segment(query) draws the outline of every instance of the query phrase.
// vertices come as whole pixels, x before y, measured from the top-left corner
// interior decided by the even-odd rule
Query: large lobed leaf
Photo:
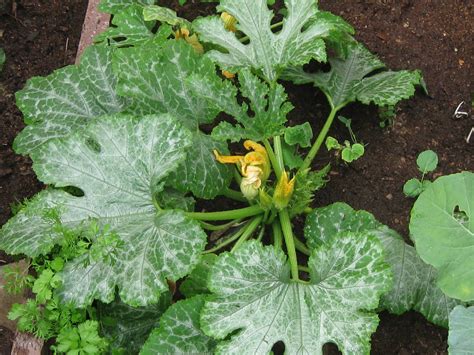
[[[165,178],[185,159],[185,151],[191,142],[189,134],[169,116],[147,116],[139,121],[125,115],[115,115],[93,122],[84,131],[65,140],[53,140],[33,153],[34,167],[41,182],[59,187],[73,186],[83,191],[84,197],[75,197],[63,191],[53,190],[40,193],[31,205],[11,219],[3,228],[0,235],[0,248],[12,254],[23,253],[32,257],[48,252],[62,236],[57,227],[57,221],[48,217],[43,211],[54,208],[60,222],[67,228],[81,228],[93,219],[103,226],[108,225],[111,232],[116,232],[124,243],[117,252],[115,264],[98,261],[86,262],[87,255],[68,263],[62,274],[63,284],[59,292],[64,300],[71,301],[79,306],[88,305],[95,297],[107,303],[113,300],[115,286],[119,286],[121,299],[132,306],[146,305],[157,301],[160,293],[168,289],[167,280],[176,280],[188,274],[198,262],[205,245],[206,236],[197,222],[186,218],[182,212],[167,210],[155,211],[154,196],[162,190]]]
[[[123,49],[115,55],[114,67],[119,78],[118,91],[120,95],[130,98],[132,103],[128,111],[136,115],[151,114],[156,112],[173,114],[177,119],[193,133],[193,141],[186,160],[171,178],[171,185],[185,192],[191,190],[195,196],[202,198],[212,198],[222,192],[229,184],[232,177],[232,171],[230,167],[219,163],[215,160],[212,152],[215,148],[224,154],[228,152],[226,144],[218,142],[210,137],[200,133],[198,129],[200,124],[211,123],[219,111],[214,107],[194,94],[185,84],[186,78],[193,74],[205,77],[215,75],[215,67],[213,63],[194,52],[191,46],[182,40],[178,41],[169,41],[162,46],[154,45],[143,47]]]
[[[214,128],[212,136],[220,140],[229,140],[237,142],[243,139],[250,139],[256,141],[261,141],[283,133],[287,119],[287,115],[293,108],[287,97],[284,87],[278,84],[267,85],[247,69],[243,69],[239,73],[240,92],[244,98],[248,99],[250,106],[245,103],[241,104],[238,101],[238,89],[228,80],[223,81],[216,75],[193,75],[188,79],[187,84],[192,90],[194,94],[209,105],[232,116],[237,121],[236,125],[224,121]],[[250,107],[252,114],[248,112]]]
[[[361,44],[353,43],[347,47],[347,57],[338,56],[329,59],[332,68],[329,72],[307,73],[301,68],[292,68],[285,73],[284,78],[293,81],[298,84],[312,83],[325,93],[332,107],[340,109],[349,103],[357,100],[365,104],[373,103],[379,106],[393,106],[403,99],[411,97],[415,91],[415,85],[420,84],[422,79],[419,71],[384,71],[371,75],[370,74],[385,67],[384,63],[380,60]]]
[[[202,355],[209,354],[213,354],[216,345],[216,341],[202,332],[200,325],[200,313],[203,307],[205,299],[203,296],[197,296],[177,302],[167,310],[160,320],[160,326],[154,330],[139,353],[142,355],[169,354],[198,354]]]
[[[114,14],[120,13],[121,11],[125,10],[131,6],[140,5],[144,6],[147,5],[151,5],[155,3],[155,0],[101,0],[98,9],[103,12]]]
[[[102,336],[106,337],[109,342],[109,350],[119,352],[134,354],[138,353],[144,343],[153,329],[158,326],[160,318],[168,307],[171,305],[171,294],[168,292],[164,292],[161,297],[158,304],[145,307],[132,307],[120,301],[118,298],[113,302],[109,304],[97,303],[97,314]]]
[[[411,212],[410,231],[418,253],[425,262],[434,266],[438,271],[438,285],[447,295],[465,301],[474,301],[474,173],[465,172],[457,174],[441,177],[427,187],[417,200]]]
[[[276,34],[272,32],[271,25],[274,14],[268,7],[266,0],[222,0],[218,9],[234,16],[238,20],[237,30],[245,34],[250,39],[248,44],[242,43],[234,33],[226,30],[220,18],[214,17],[199,19],[194,22],[194,27],[204,42],[209,42],[223,48],[225,52],[211,50],[207,55],[226,69],[234,71],[244,67],[260,70],[267,81],[271,82],[276,80],[281,70],[291,65],[297,66],[307,64],[312,58],[322,62],[326,60],[325,44],[322,38],[328,35],[328,28],[326,24],[321,25],[316,21],[310,21],[318,12],[315,0],[285,0],[287,15],[284,19],[281,31]]]
[[[449,338],[448,336],[449,352],[450,355],[470,355],[474,354],[474,306],[466,308],[458,306],[451,312],[449,320]]]
[[[375,219],[373,215],[365,211],[357,211],[344,203],[335,203],[326,207],[316,209],[306,218],[305,233],[308,244],[311,248],[330,243],[332,239],[344,233],[350,232],[361,233],[368,233],[377,237],[381,241],[385,251],[386,262],[391,266],[394,278],[393,288],[381,298],[381,305],[392,313],[401,314],[413,309],[421,313],[430,321],[438,325],[448,327],[449,312],[461,302],[448,297],[436,286],[437,271],[429,265],[425,264],[417,254],[415,248],[405,243],[401,237],[394,231],[383,225]]]
[[[383,261],[382,247],[375,238],[365,235],[348,235],[334,240],[330,246],[323,246],[312,253],[308,263],[312,280],[307,284],[290,280],[288,263],[283,252],[272,247],[264,247],[258,242],[248,242],[234,253],[223,253],[211,269],[209,286],[214,295],[205,305],[201,315],[201,326],[205,333],[218,339],[223,339],[232,334],[229,340],[223,340],[217,347],[217,354],[268,354],[275,343],[283,340],[287,354],[322,354],[323,344],[330,342],[335,343],[343,353],[365,354],[370,351],[370,336],[376,329],[378,322],[377,315],[371,311],[378,306],[379,296],[392,284],[388,266]]]
[[[122,111],[126,105],[126,99],[120,98],[116,93],[117,78],[113,73],[111,64],[112,50],[106,47],[90,47],[84,52],[79,66],[70,66],[56,71],[47,77],[36,77],[29,80],[24,89],[16,94],[17,104],[23,114],[27,127],[15,138],[14,147],[19,154],[30,154],[39,147],[52,139],[66,137],[73,132],[81,131],[91,119],[103,115]]]

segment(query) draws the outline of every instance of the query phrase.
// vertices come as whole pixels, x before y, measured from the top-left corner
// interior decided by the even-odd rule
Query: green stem
[[[280,172],[280,174],[276,173],[278,178],[279,179],[284,170],[284,166],[283,153],[281,142],[281,137],[279,136],[275,136],[273,140],[274,140],[274,147],[276,158],[277,166],[279,166],[275,170]]]
[[[200,221],[202,227],[207,230],[214,231],[221,231],[229,228],[238,223],[240,223],[241,219],[236,219],[234,220],[229,222],[225,224],[219,225],[214,225],[209,223],[203,222],[205,221]]]
[[[236,201],[243,202],[248,202],[248,201],[243,195],[240,191],[233,190],[229,188],[228,188],[223,191],[222,195]]]
[[[304,161],[298,172],[301,172],[309,168],[313,160],[317,154],[324,141],[334,120],[335,116],[339,109],[338,107],[336,108],[332,107],[332,109],[326,121],[326,122],[318,136],[310,151],[304,160]]]
[[[295,236],[294,237],[294,241],[296,249],[302,253],[308,256],[312,255],[311,254],[311,252],[307,246],[300,240]]]
[[[279,164],[276,156],[271,145],[267,139],[266,138],[263,142],[268,155],[278,180],[279,180],[282,173],[282,172],[279,168]]]
[[[298,265],[298,269],[305,272],[310,273],[310,271],[309,267],[305,267],[305,266]]]
[[[279,27],[283,25],[283,21],[279,22],[278,22],[270,26],[271,29],[274,29]],[[248,41],[249,39],[249,37],[248,36],[244,36],[239,39],[239,41],[243,43],[244,42]]]
[[[260,242],[262,241],[264,235],[265,229],[263,225],[262,225],[260,229],[259,234],[256,240]]]
[[[272,224],[273,237],[274,241],[274,247],[279,250],[282,248],[283,240],[282,232],[281,229],[280,225],[278,221],[274,221]]]
[[[285,242],[290,263],[292,279],[295,281],[299,281],[298,266],[297,257],[294,240],[292,228],[287,208],[283,209],[285,210],[280,211],[279,216],[282,230]]]
[[[190,212],[184,213],[188,217],[196,220],[211,221],[220,221],[238,219],[254,216],[263,213],[264,211],[260,206],[256,205],[238,209],[225,211],[213,212]]]
[[[210,249],[203,252],[203,254],[206,254],[213,253],[222,249],[233,242],[237,240],[244,232],[248,226],[249,222],[246,225],[241,228],[230,237],[225,240],[221,243]]]
[[[262,220],[263,216],[258,216],[253,219],[245,229],[245,230],[239,239],[231,250],[231,252],[233,252],[237,250],[255,231],[260,224]]]

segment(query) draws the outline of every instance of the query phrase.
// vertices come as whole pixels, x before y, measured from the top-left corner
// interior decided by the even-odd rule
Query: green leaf
[[[299,147],[295,146],[291,146],[287,144],[287,143],[283,141],[281,145],[282,145],[282,150],[283,160],[285,164],[286,167],[291,170],[293,169],[297,169],[301,167],[303,163],[303,159],[299,153],[297,148]]]
[[[45,269],[39,276],[35,281],[33,285],[32,290],[36,295],[37,303],[45,303],[52,298],[52,290],[59,285],[60,279],[53,271],[49,269]]]
[[[464,172],[439,178],[429,186],[418,198],[411,213],[410,232],[415,244],[417,251],[425,262],[432,265],[439,271],[438,282],[439,287],[449,296],[465,301],[470,301],[474,300],[474,243],[474,216],[473,212],[474,198],[474,173]]]
[[[141,355],[168,354],[213,354],[217,342],[203,333],[200,326],[200,312],[203,307],[205,298],[202,296],[197,296],[192,298],[177,302],[167,310],[160,320],[160,327],[156,329],[152,333],[140,352]]]
[[[451,312],[449,320],[449,335],[448,339],[449,349],[449,354],[454,355],[470,355],[474,354],[474,307],[465,308],[461,306],[458,306]]]
[[[409,180],[404,184],[403,189],[404,194],[408,197],[412,197],[414,198],[420,195],[424,188],[422,183],[419,179],[413,178]]]
[[[73,132],[81,131],[91,119],[103,115],[122,111],[127,101],[118,97],[115,90],[116,78],[112,71],[111,59],[112,50],[106,47],[92,46],[86,50],[81,59],[80,66],[70,66],[58,70],[47,77],[38,77],[30,79],[23,90],[19,91],[16,95],[18,108],[22,111],[27,127],[15,138],[14,149],[21,154],[29,154],[52,139],[66,137]]]
[[[128,110],[135,115],[148,114],[158,112],[165,113],[170,112],[193,133],[193,141],[186,159],[175,174],[170,179],[170,183],[179,190],[184,192],[191,191],[196,197],[209,199],[215,197],[227,187],[232,177],[232,168],[219,163],[214,158],[212,150],[217,149],[223,152],[227,152],[227,146],[199,132],[198,128],[200,124],[211,123],[219,111],[197,96],[185,85],[185,79],[192,74],[199,74],[205,77],[215,75],[215,66],[208,60],[198,55],[185,41],[170,41],[162,47],[152,46],[124,49],[117,53],[114,63],[114,67],[119,77],[118,91],[121,95],[132,98],[132,105]]]
[[[176,11],[165,7],[155,5],[151,5],[147,6],[143,9],[143,16],[146,21],[154,21],[154,20],[174,26],[183,26],[191,30],[191,23],[185,19],[178,17]]]
[[[430,150],[423,151],[425,152],[420,153],[417,159],[417,164],[420,171],[424,174],[434,171],[437,167],[438,163],[438,157],[436,153],[434,151]]]
[[[122,241],[113,264],[90,260],[86,254],[66,266],[61,275],[64,284],[58,291],[64,300],[73,302],[76,306],[85,306],[95,298],[108,302],[113,300],[115,284],[119,287],[122,300],[130,305],[141,306],[156,302],[160,294],[168,289],[167,280],[176,280],[188,274],[198,262],[205,245],[206,236],[196,221],[186,218],[182,212],[168,210],[156,211],[152,197],[162,190],[165,179],[185,159],[185,149],[191,144],[189,134],[169,116],[148,115],[139,121],[125,115],[117,115],[103,118],[90,124],[84,132],[69,139],[52,141],[34,154],[34,168],[41,181],[58,187],[75,186],[84,192],[84,197],[75,197],[63,191],[44,192],[35,202],[41,206],[56,207],[59,221],[67,228],[83,228],[93,221],[101,226],[109,226],[111,233],[117,233]],[[33,257],[48,251],[63,236],[56,231],[54,222],[41,215],[36,215],[37,211],[26,208],[9,221],[0,233],[0,247],[10,253],[24,253]]]
[[[289,14],[284,18],[282,30],[277,34],[273,33],[270,27],[274,15],[267,5],[266,0],[221,0],[218,10],[227,12],[236,18],[238,22],[237,30],[248,36],[250,42],[247,44],[241,43],[234,33],[226,30],[223,23],[219,17],[214,17],[199,19],[194,22],[194,28],[199,34],[202,41],[211,43],[223,48],[225,52],[214,50],[210,51],[207,55],[227,70],[234,71],[246,67],[261,70],[264,78],[269,82],[274,82],[278,77],[280,71],[286,67],[306,64],[312,59],[319,61],[326,61],[326,54],[325,45],[322,37],[326,36],[326,27],[321,27],[316,23],[309,23],[312,16],[316,15],[317,11],[316,1],[310,0],[286,0],[285,5]]]
[[[341,157],[345,162],[350,163],[358,159],[364,155],[365,149],[363,145],[358,143],[356,143],[352,145],[352,146],[344,148],[342,151]]]
[[[411,97],[415,92],[415,85],[420,84],[421,74],[417,71],[385,71],[369,76],[368,75],[385,67],[381,61],[361,44],[355,43],[348,46],[347,58],[335,57],[329,59],[332,68],[329,72],[307,73],[300,69],[293,69],[285,73],[285,79],[293,81],[298,84],[312,83],[325,93],[332,107],[340,109],[349,103],[357,100],[365,104],[373,103],[379,106],[393,106],[403,99]]]
[[[460,302],[445,295],[436,285],[437,272],[434,268],[424,263],[417,254],[415,248],[405,243],[399,234],[377,221],[373,215],[365,211],[357,211],[344,203],[335,203],[326,207],[316,209],[306,218],[305,234],[309,248],[314,248],[324,245],[329,245],[332,239],[349,232],[356,233],[368,233],[376,237],[382,242],[385,252],[385,260],[391,267],[394,279],[393,288],[381,298],[381,305],[392,313],[401,314],[413,309],[421,313],[430,321],[438,325],[447,327],[449,312]]]
[[[211,199],[222,193],[224,189],[228,187],[233,177],[232,168],[228,165],[219,163],[214,157],[213,150],[216,150],[223,154],[229,153],[226,143],[215,140],[213,137],[197,132],[192,136],[192,144],[188,151],[186,159],[180,166],[175,173],[171,174],[169,184],[181,191],[185,192],[190,191],[196,196],[200,198]]]
[[[132,104],[128,111],[136,115],[163,113],[170,113],[184,125],[194,132],[200,124],[211,123],[217,115],[218,111],[196,96],[185,85],[185,79],[195,73],[205,76],[214,75],[215,67],[210,61],[195,53],[192,47],[182,40],[176,41],[169,41],[163,46],[149,46],[133,48],[124,48],[114,54],[114,70],[119,77],[119,81],[117,90],[120,95],[131,99]]]
[[[100,11],[113,14],[117,14],[131,6],[133,6],[136,4],[144,6],[154,4],[156,0],[101,0],[101,1],[98,7]]]
[[[171,188],[166,188],[158,194],[157,194],[156,198],[159,205],[166,209],[175,209],[182,210],[188,212],[194,211],[195,202],[196,202],[194,198],[187,196],[180,192]]]
[[[117,296],[115,301],[109,304],[99,303],[97,307],[98,311],[98,318],[100,325],[101,333],[109,342],[111,352],[121,350],[126,354],[137,354],[153,329],[158,326],[160,318],[164,312],[171,304],[171,297],[170,293],[164,292],[160,298],[158,304],[146,307],[134,308],[120,301]]]
[[[341,145],[336,138],[329,136],[326,139],[325,144],[328,151],[333,150],[331,149],[340,150],[342,149],[342,147]]]
[[[53,348],[58,352],[70,354],[99,354],[104,352],[108,346],[107,341],[99,336],[99,325],[97,321],[88,320],[83,323],[78,325],[77,328],[71,328],[67,327],[62,329],[56,339],[57,343]]]
[[[322,169],[318,171],[313,171],[307,170],[297,173],[296,178],[295,190],[294,191],[288,207],[291,218],[304,212],[305,209],[310,206],[314,198],[315,192],[323,188],[328,181],[328,177],[331,167],[329,163]]]
[[[0,73],[3,69],[3,67],[6,60],[6,56],[5,52],[1,47],[0,49]]]
[[[246,243],[234,253],[223,253],[212,268],[209,286],[214,295],[205,305],[201,315],[201,327],[205,333],[217,339],[223,339],[232,334],[230,338],[219,343],[216,354],[268,354],[276,342],[284,341],[286,353],[293,354],[297,353],[322,354],[323,344],[330,342],[335,343],[343,353],[365,354],[370,351],[370,336],[376,329],[378,322],[377,315],[370,311],[377,307],[380,295],[391,285],[390,271],[383,261],[382,248],[375,238],[365,235],[348,235],[334,240],[330,246],[317,249],[312,254],[308,263],[312,280],[307,284],[290,280],[290,267],[283,252],[272,247],[263,247],[260,243],[253,241]]]
[[[245,68],[239,74],[240,92],[250,103],[250,108],[246,103],[239,104],[237,97],[238,92],[236,87],[228,80],[223,81],[215,75],[211,76],[194,75],[190,77],[187,83],[194,94],[211,107],[215,107],[218,111],[222,111],[230,115],[237,121],[236,125],[226,122],[222,122],[212,131],[212,136],[220,140],[229,140],[237,142],[243,139],[249,139],[259,141],[284,133],[284,125],[287,120],[286,116],[294,107],[288,102],[284,87],[278,84],[267,85]],[[251,108],[252,114],[248,113]]]
[[[303,124],[286,128],[284,138],[286,143],[290,145],[294,145],[298,144],[303,148],[311,146],[311,141],[313,137],[313,134],[311,126],[307,121]]]
[[[209,292],[207,285],[208,278],[211,268],[217,260],[217,256],[214,254],[204,254],[201,260],[194,270],[191,273],[183,282],[180,287],[180,292],[187,298],[202,294],[208,294]]]
[[[105,31],[101,33],[94,38],[95,42],[107,41],[111,45],[124,47],[140,45],[144,42],[148,41],[154,37],[152,30],[156,22],[144,19],[143,12],[143,7],[139,5],[131,5],[115,15],[112,19],[112,25]]]

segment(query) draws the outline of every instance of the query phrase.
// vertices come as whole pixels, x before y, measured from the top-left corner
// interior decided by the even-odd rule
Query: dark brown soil
[[[472,119],[451,120],[451,116],[460,101],[471,102],[473,90],[472,85],[474,44],[471,39],[473,34],[473,6],[470,0],[435,1],[427,0],[320,0],[321,8],[341,15],[356,28],[358,39],[364,43],[392,69],[421,69],[431,97],[425,96],[420,90],[415,98],[400,104],[393,126],[385,129],[379,128],[376,108],[354,104],[341,113],[353,120],[353,127],[357,138],[367,144],[365,157],[349,167],[334,162],[329,185],[319,194],[315,205],[320,206],[342,200],[356,208],[371,211],[381,221],[400,232],[407,238],[409,214],[413,201],[404,197],[402,187],[405,181],[418,175],[415,162],[417,154],[426,149],[434,149],[440,156],[439,167],[433,177],[465,170],[474,170],[474,142],[467,144],[464,140],[474,123]],[[0,75],[1,83],[0,108],[2,115],[0,122],[0,225],[6,222],[10,214],[10,204],[31,196],[41,188],[31,169],[29,160],[15,155],[10,147],[13,139],[23,126],[21,115],[15,107],[13,93],[21,88],[30,76],[48,74],[54,69],[74,62],[83,17],[87,0],[51,1],[17,0],[16,18],[10,7],[1,8],[5,1],[0,1],[0,29],[4,31],[0,39],[0,46],[6,50],[7,61],[4,71]],[[382,313],[380,326],[373,338],[373,354],[447,354],[446,330],[430,325],[418,314],[412,312],[399,317]],[[311,121],[315,132],[319,131],[328,112],[324,97],[310,86],[296,87],[288,85],[290,97],[296,108],[290,117],[294,122]],[[208,13],[212,5],[196,5],[194,0],[179,11],[180,15],[191,18]],[[347,130],[336,124],[331,134],[343,139],[348,137]],[[324,165],[330,157],[327,153],[315,162],[315,168]],[[167,0],[160,3],[177,7],[177,0]],[[3,343],[0,336],[0,350]]]

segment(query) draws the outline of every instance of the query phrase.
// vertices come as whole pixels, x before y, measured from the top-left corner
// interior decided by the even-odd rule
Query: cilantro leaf
[[[29,154],[53,138],[68,137],[71,133],[82,130],[90,120],[101,115],[121,112],[126,105],[126,100],[118,97],[115,90],[117,76],[113,75],[111,62],[112,50],[106,47],[92,46],[85,51],[78,66],[70,66],[58,70],[46,78],[39,77],[33,78],[28,81],[24,89],[16,94],[17,104],[23,114],[27,126],[16,138],[14,142],[14,148],[17,153],[24,154]]]
[[[370,336],[376,329],[378,322],[377,315],[370,311],[377,307],[380,295],[392,284],[389,269],[383,261],[383,251],[376,238],[363,234],[347,234],[328,245],[313,251],[308,263],[312,280],[307,284],[290,280],[289,265],[283,252],[272,247],[264,247],[258,242],[248,242],[232,254],[224,252],[212,268],[208,286],[214,295],[207,301],[201,314],[201,328],[210,336],[221,340],[233,332],[230,340],[220,341],[216,353],[221,354],[244,354],[269,353],[275,342],[284,341],[287,353],[301,353],[322,354],[322,346],[328,342],[335,343],[343,353],[368,353],[370,349]]]
[[[370,74],[385,67],[381,61],[361,44],[353,43],[347,47],[348,52],[346,58],[334,57],[329,59],[332,68],[329,72],[309,73],[304,72],[302,68],[288,70],[283,77],[298,84],[312,83],[325,93],[332,107],[339,109],[352,102],[357,100],[365,104],[373,103],[379,106],[393,106],[403,99],[411,97],[415,91],[415,85],[420,84],[422,78],[419,71],[385,71],[368,76]]]
[[[101,333],[109,342],[111,352],[122,350],[124,353],[137,354],[152,330],[158,326],[160,318],[164,312],[171,304],[171,297],[170,293],[164,292],[161,297],[158,304],[146,307],[134,308],[120,301],[117,296],[115,301],[109,304],[99,303],[97,307]]]
[[[195,297],[178,302],[171,306],[164,314],[160,320],[160,327],[154,330],[141,350],[140,354],[144,355],[165,354],[213,354],[217,342],[203,333],[200,327],[200,313],[206,299],[202,296],[195,296]]]
[[[69,354],[99,354],[104,352],[108,345],[107,341],[99,336],[99,325],[97,321],[88,320],[78,325],[77,328],[71,328],[67,327],[62,329],[56,339],[57,343],[53,348],[56,351]]]
[[[32,288],[32,292],[36,294],[36,298],[39,303],[45,303],[52,298],[52,290],[59,286],[60,280],[59,276],[49,269],[45,269],[39,276],[35,281]]]
[[[270,27],[274,14],[268,7],[266,0],[221,0],[218,9],[234,16],[238,20],[237,30],[248,36],[250,42],[247,44],[241,43],[234,33],[226,30],[220,18],[214,17],[199,19],[193,23],[195,29],[199,34],[202,41],[211,43],[223,48],[225,52],[213,50],[208,53],[209,57],[227,70],[234,71],[245,67],[260,70],[267,81],[274,82],[284,67],[303,65],[314,59],[322,62],[326,61],[326,52],[323,37],[327,35],[327,26],[321,26],[316,22],[310,23],[311,18],[318,13],[316,2],[312,0],[285,0],[287,15],[284,19],[281,31],[275,35]]]
[[[449,354],[456,355],[465,355],[474,354],[474,306],[466,308],[458,306],[451,312],[449,320],[449,334],[448,338],[449,350]]]
[[[212,136],[220,140],[229,140],[237,142],[243,139],[250,139],[256,141],[260,141],[283,133],[287,115],[294,107],[288,102],[284,87],[276,83],[269,85],[260,80],[247,69],[243,69],[239,74],[240,92],[250,103],[250,107],[245,103],[239,104],[237,99],[238,89],[228,80],[223,81],[215,75],[211,76],[194,75],[189,78],[187,83],[196,95],[213,107],[230,115],[237,121],[236,125],[226,122],[222,122],[212,131]],[[248,113],[251,108],[252,114]]]
[[[438,270],[438,285],[447,295],[465,301],[474,301],[474,260],[472,256],[474,251],[474,214],[472,208],[474,201],[474,173],[464,172],[439,178],[427,187],[417,199],[411,213],[410,232],[418,252],[423,260]]]
[[[40,194],[36,201],[20,212],[4,226],[0,234],[0,248],[14,254],[21,253],[33,256],[49,251],[63,236],[55,230],[58,220],[52,221],[31,208],[38,206],[44,209],[54,207],[63,226],[70,228],[83,228],[93,220],[101,226],[110,226],[109,232],[118,234],[122,242],[116,253],[117,260],[112,266],[100,261],[85,263],[86,254],[66,266],[61,275],[63,284],[59,291],[63,299],[73,302],[78,306],[86,306],[94,297],[108,303],[113,300],[115,284],[119,287],[122,300],[132,305],[146,305],[157,301],[160,294],[169,288],[165,280],[176,280],[188,274],[198,262],[205,245],[206,236],[198,223],[185,217],[183,213],[170,210],[157,211],[154,205],[154,196],[162,190],[165,179],[185,159],[185,150],[190,144],[189,133],[167,115],[145,117],[139,121],[125,115],[117,115],[103,118],[90,124],[85,131],[66,140],[53,140],[33,154],[34,168],[42,182],[60,187],[73,185],[84,192],[84,197],[75,197],[63,191],[47,191]]]
[[[394,278],[394,284],[390,291],[383,296],[381,300],[382,306],[392,313],[401,314],[413,309],[421,313],[430,321],[438,325],[448,327],[449,312],[460,302],[445,295],[436,284],[436,270],[423,262],[416,252],[415,248],[405,243],[402,238],[394,231],[378,222],[373,215],[365,211],[357,211],[344,203],[335,203],[326,207],[316,209],[306,218],[305,233],[309,248],[317,247],[323,244],[328,244],[341,233],[353,232],[358,233],[368,233],[377,237],[382,243],[385,250],[386,260],[391,267]]]

